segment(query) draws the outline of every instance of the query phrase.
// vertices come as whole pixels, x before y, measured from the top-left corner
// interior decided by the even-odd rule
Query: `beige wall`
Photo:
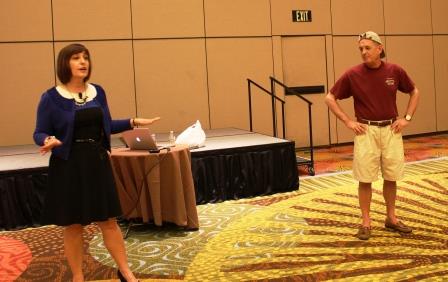
[[[311,37],[285,37],[283,41],[283,61],[284,83],[290,87],[299,86],[323,85],[327,90],[326,71],[327,73],[325,50],[326,47],[325,36],[313,36]],[[308,126],[309,122],[308,105],[296,96],[287,96],[286,101],[286,120],[287,138],[296,140],[297,146],[303,147],[309,145],[309,133]],[[317,145],[329,144],[329,123],[326,117],[327,107],[324,101],[325,96],[325,92],[318,94],[311,94],[302,96],[312,103],[313,142]]]
[[[204,24],[203,0],[191,0],[187,1],[183,0],[132,0],[132,22],[133,38],[168,38],[205,37]]]
[[[54,75],[52,43],[39,42],[37,43],[6,43],[0,44],[0,59],[2,63],[1,86],[2,84],[2,100],[0,104],[0,145],[5,145],[26,144],[30,143],[33,130],[34,132],[36,107],[42,93],[52,85],[54,84]]]
[[[434,36],[434,57],[435,87],[435,91],[436,95],[435,100],[436,110],[435,108],[436,113],[437,131],[448,131],[448,111],[446,105],[448,105],[448,85],[447,81],[448,75],[448,35],[442,36]]]
[[[269,88],[269,82],[268,78],[272,75],[272,47],[270,38],[259,37],[255,38],[236,39],[231,38],[207,39],[207,53],[208,67],[210,110],[211,127],[218,128],[232,126],[247,129],[249,128],[247,84],[246,78],[250,78],[260,84],[265,88]],[[263,99],[262,93],[255,91],[253,97],[254,103],[265,108],[258,111],[254,111],[254,115],[260,115],[260,120],[255,120],[255,127],[259,129],[256,131],[267,132],[262,125],[269,121],[270,111],[266,107],[269,106],[269,100],[265,103],[261,103]]]
[[[206,35],[209,37],[218,37],[251,36],[270,36],[271,32],[270,9],[269,0],[204,0],[205,25]]]
[[[180,130],[187,127],[199,119],[203,127],[209,128],[209,115],[207,89],[207,77],[205,57],[205,39],[172,39],[170,40],[137,40],[134,45],[137,98],[137,116],[161,116],[162,120],[151,127],[156,131]]]
[[[384,0],[372,0],[368,1],[350,0],[332,0],[332,5],[331,9],[332,21],[333,35],[348,35],[359,34],[367,30],[373,30],[380,34],[384,33],[383,1]]]
[[[387,52],[388,60],[398,64],[402,66],[413,80],[422,95],[419,105],[415,114],[415,118],[406,129],[406,134],[414,134],[432,132],[436,131],[435,98],[434,75],[433,54],[432,37],[428,36],[387,36]],[[397,100],[399,115],[404,117],[408,102],[407,95],[398,95]],[[412,46],[413,44],[419,48],[403,48],[403,46]]]
[[[358,33],[368,30],[376,30],[384,40],[387,56],[386,60],[403,66],[421,90],[422,99],[415,117],[405,134],[416,134],[448,130],[448,112],[443,108],[448,102],[448,58],[445,51],[448,47],[448,20],[444,12],[448,10],[448,0],[374,0],[366,2],[354,0],[91,0],[18,0],[12,1],[0,0],[0,47],[2,98],[0,105],[1,146],[32,143],[36,107],[41,94],[56,83],[54,61],[60,48],[71,42],[82,42],[92,53],[93,73],[90,81],[101,85],[106,89],[112,114],[116,118],[139,116],[161,116],[162,120],[153,126],[154,131],[182,130],[198,118],[205,128],[236,127],[249,130],[247,77],[270,89],[269,76],[273,76],[291,86],[324,85],[326,92],[345,70],[361,61],[356,42]],[[323,101],[325,93],[304,96],[312,101],[314,141],[316,145],[349,142],[353,139],[352,133],[329,113]],[[294,97],[285,97],[282,88],[276,87],[277,96],[286,99],[286,138],[296,141],[297,146],[308,146],[308,139],[306,105]],[[253,88],[253,131],[272,135],[271,99],[261,91]],[[292,23],[292,10],[311,10],[313,21],[306,23]],[[342,107],[349,115],[353,115],[352,100],[341,101]],[[406,106],[407,96],[399,95],[398,104],[402,115]],[[281,109],[278,103],[275,111],[281,117]],[[279,119],[277,126],[280,135],[282,124]]]

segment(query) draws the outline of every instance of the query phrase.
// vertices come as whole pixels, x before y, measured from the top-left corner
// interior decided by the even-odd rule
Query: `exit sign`
[[[310,22],[312,21],[312,17],[311,10],[293,10],[292,13],[292,18],[293,22]]]

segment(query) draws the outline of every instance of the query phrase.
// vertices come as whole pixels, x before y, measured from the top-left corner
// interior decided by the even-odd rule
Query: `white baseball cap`
[[[358,42],[364,39],[368,39],[377,43],[383,46],[381,39],[378,34],[372,31],[368,31],[359,35]],[[384,58],[385,56],[385,54],[384,47],[380,55],[380,58]]]

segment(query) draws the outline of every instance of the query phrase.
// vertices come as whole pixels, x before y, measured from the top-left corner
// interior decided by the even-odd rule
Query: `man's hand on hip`
[[[360,135],[365,134],[366,130],[367,130],[367,126],[358,122],[350,120],[348,120],[345,124],[349,129],[353,130],[353,131],[356,135]]]
[[[403,128],[407,126],[410,122],[403,118],[398,118],[391,126],[391,130],[395,133],[400,133],[403,129]]]

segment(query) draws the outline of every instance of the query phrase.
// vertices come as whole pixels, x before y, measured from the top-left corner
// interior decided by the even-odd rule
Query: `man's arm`
[[[419,101],[420,95],[419,91],[415,86],[413,91],[409,93],[410,96],[406,112],[405,114],[407,114],[413,116],[415,112]]]
[[[419,101],[420,95],[419,91],[415,86],[413,90],[413,91],[409,93],[410,96],[407,108],[405,114],[405,115],[409,115],[412,117],[414,114],[416,110]],[[401,132],[403,128],[409,125],[410,121],[407,120],[403,117],[402,117],[398,119],[391,125],[391,129],[396,133]]]
[[[342,109],[339,105],[334,95],[330,92],[326,95],[325,100],[325,102],[330,109],[337,118],[343,122],[350,129],[354,131],[356,135],[364,134],[366,130],[365,126],[355,121],[351,120],[348,116]]]

